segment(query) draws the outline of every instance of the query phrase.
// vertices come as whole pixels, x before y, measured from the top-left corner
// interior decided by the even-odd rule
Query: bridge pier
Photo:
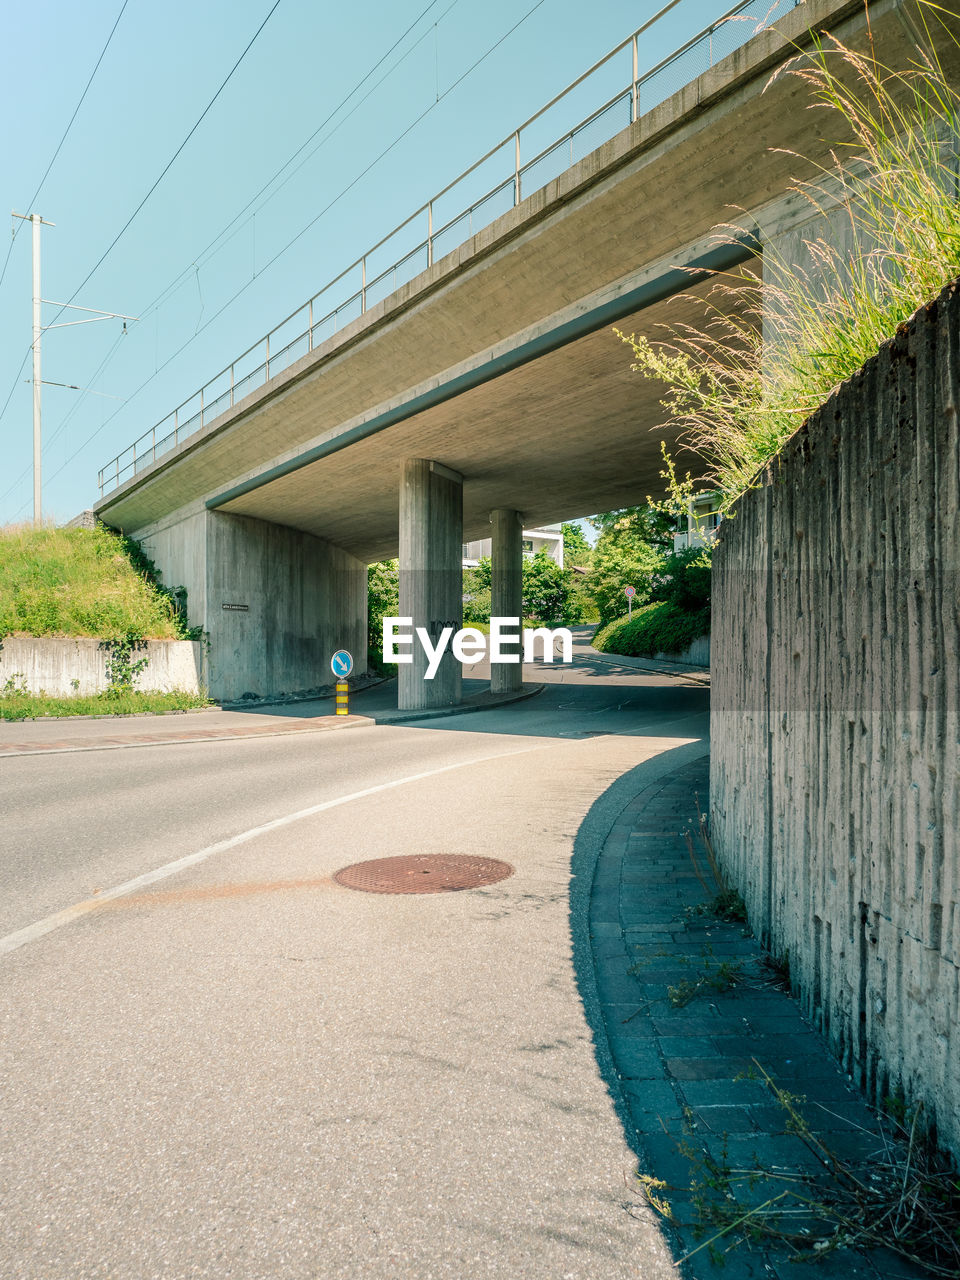
[[[404,461],[400,488],[399,521],[399,616],[412,618],[413,627],[424,627],[435,644],[444,626],[462,627],[462,476],[432,460],[415,458]],[[425,679],[428,660],[421,643],[413,644],[413,662],[398,666],[398,705],[401,710],[422,710],[459,704],[461,696],[461,666],[448,647],[432,680]]]
[[[489,515],[492,527],[491,586],[491,616],[516,617],[522,622],[522,514],[513,509],[496,509]],[[491,666],[491,691],[500,694],[518,693],[522,686],[522,666],[519,661],[515,664],[496,663]]]

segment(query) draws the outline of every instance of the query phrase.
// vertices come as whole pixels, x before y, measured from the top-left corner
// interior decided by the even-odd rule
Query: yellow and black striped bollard
[[[336,682],[336,716],[345,716],[349,715],[348,699],[348,684],[345,682]]]

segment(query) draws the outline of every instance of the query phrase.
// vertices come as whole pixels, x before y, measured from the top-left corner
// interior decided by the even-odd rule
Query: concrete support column
[[[413,627],[423,627],[436,645],[443,627],[462,628],[462,476],[438,463],[424,459],[408,459],[404,462],[400,490],[399,616],[412,618]],[[413,646],[413,663],[398,666],[398,707],[403,710],[419,710],[458,704],[461,697],[461,666],[448,647],[432,680],[424,679],[429,662],[422,646],[416,639]]]
[[[499,509],[491,512],[492,542],[491,616],[517,617],[522,624],[522,532],[523,526],[521,513],[510,509]],[[498,663],[491,665],[491,691],[495,693],[518,693],[522,686],[522,663],[512,664]],[[504,652],[510,652],[505,645]]]

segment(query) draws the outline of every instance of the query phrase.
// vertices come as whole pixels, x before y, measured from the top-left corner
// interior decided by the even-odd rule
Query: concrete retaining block
[[[108,687],[106,665],[110,655],[98,639],[58,637],[8,637],[0,641],[0,688],[13,679],[18,685],[24,682],[31,693],[46,692],[50,696],[91,695],[101,692]],[[146,648],[134,654],[134,660],[146,657],[148,664],[135,681],[135,687],[143,691],[160,692],[179,690],[196,693],[203,683],[203,646],[199,641],[147,641]]]

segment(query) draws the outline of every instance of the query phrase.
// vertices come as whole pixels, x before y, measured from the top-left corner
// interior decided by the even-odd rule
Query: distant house
[[[721,495],[715,492],[706,492],[694,496],[689,500],[685,522],[681,520],[681,526],[674,534],[674,552],[688,548],[712,545],[716,538],[718,528],[722,517],[718,510]]]
[[[524,557],[531,558],[543,549],[559,566],[563,568],[563,536],[560,524],[522,530],[522,545]],[[490,557],[492,552],[492,539],[489,538],[462,544],[462,560],[464,568],[474,568],[481,558]]]

